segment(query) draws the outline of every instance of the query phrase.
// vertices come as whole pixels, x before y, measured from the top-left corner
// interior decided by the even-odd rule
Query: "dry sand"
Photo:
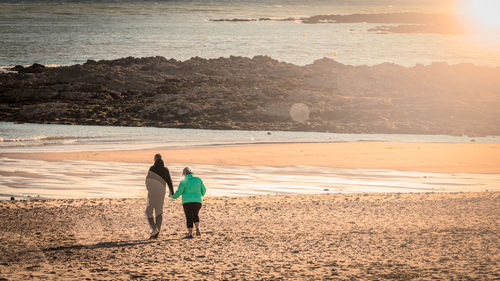
[[[227,165],[287,166],[303,165],[308,166],[319,166],[339,168],[360,168],[449,173],[500,173],[500,143],[402,143],[380,142],[349,142],[347,143],[321,143],[275,144],[211,147],[180,149],[135,150],[121,151],[54,152],[48,153],[3,153],[0,157],[47,160],[51,161],[70,160],[82,160],[145,163],[150,163],[155,153],[161,153],[168,163]]]
[[[190,240],[181,239],[184,233],[184,219],[180,202],[166,199],[164,229],[158,240],[146,240],[149,230],[143,214],[145,202],[139,199],[122,199],[23,201],[0,201],[0,279],[25,280],[29,278],[44,279],[186,279],[196,280],[213,279],[333,279],[337,280],[354,279],[376,280],[387,279],[483,279],[500,280],[500,193],[433,193],[393,194],[357,194],[243,197],[237,198],[207,198],[201,211],[203,236]]]

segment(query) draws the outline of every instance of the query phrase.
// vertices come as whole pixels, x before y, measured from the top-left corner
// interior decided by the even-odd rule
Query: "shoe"
[[[199,228],[196,228],[196,236],[201,236],[201,232],[200,232]]]
[[[190,233],[187,233],[185,238],[188,239],[192,239],[193,237],[194,236]]]
[[[150,239],[154,239],[158,238],[159,232],[156,228],[155,231],[154,229],[150,235]]]

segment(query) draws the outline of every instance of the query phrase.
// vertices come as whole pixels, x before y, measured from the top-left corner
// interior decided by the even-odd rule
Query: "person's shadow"
[[[78,249],[85,249],[108,248],[114,248],[127,247],[139,245],[145,245],[154,243],[159,244],[171,241],[179,240],[182,238],[171,238],[169,239],[153,239],[141,240],[121,241],[117,241],[101,242],[94,244],[87,244],[89,245],[80,244],[65,246],[52,247],[43,249],[40,250],[44,252],[52,251],[56,251]]]

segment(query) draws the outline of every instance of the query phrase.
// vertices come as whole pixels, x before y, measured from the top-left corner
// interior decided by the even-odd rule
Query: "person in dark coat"
[[[166,190],[166,184],[169,188],[169,196],[174,193],[171,177],[168,169],[165,165],[160,154],[156,154],[154,158],[154,165],[150,167],[145,181],[148,192],[147,199],[147,206],[145,212],[149,223],[152,230],[150,238],[157,238],[160,232],[162,223],[162,214],[164,201]]]

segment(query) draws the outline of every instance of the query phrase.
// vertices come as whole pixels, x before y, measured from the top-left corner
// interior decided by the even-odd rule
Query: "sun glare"
[[[463,15],[468,25],[473,25],[471,27],[481,32],[500,32],[500,0],[461,0],[459,7],[459,13]]]

